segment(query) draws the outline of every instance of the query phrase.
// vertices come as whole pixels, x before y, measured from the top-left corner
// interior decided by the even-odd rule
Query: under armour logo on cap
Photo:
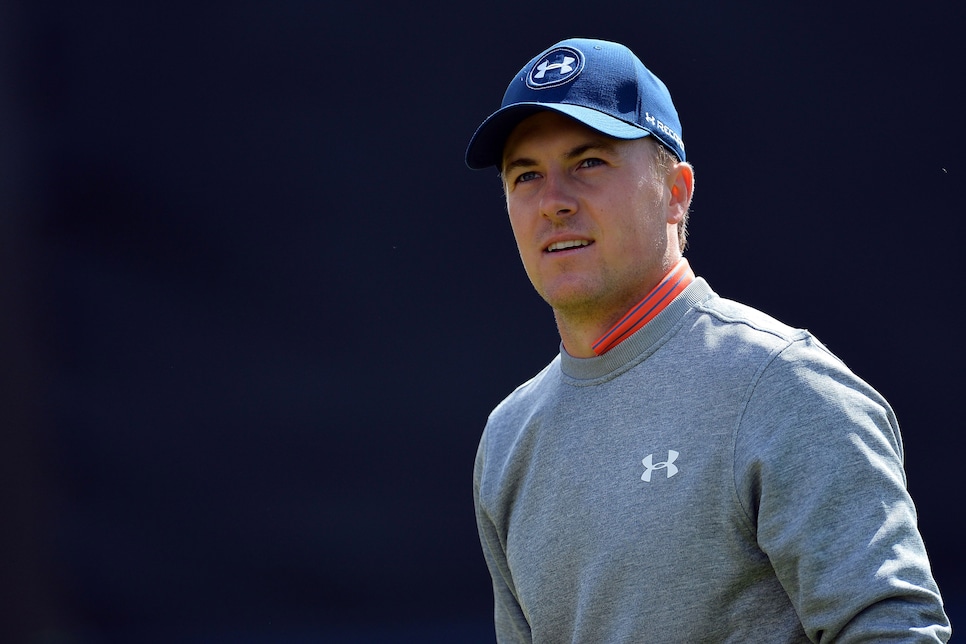
[[[526,79],[527,86],[533,89],[543,89],[558,86],[573,80],[580,74],[584,65],[584,55],[576,49],[569,47],[560,47],[550,51],[531,69]]]

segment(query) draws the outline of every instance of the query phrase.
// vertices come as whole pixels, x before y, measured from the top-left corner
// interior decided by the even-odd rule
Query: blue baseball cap
[[[475,132],[466,151],[466,163],[472,170],[501,165],[505,142],[515,127],[526,118],[540,111],[551,110],[564,114],[597,131],[619,139],[636,139],[653,135],[681,160],[686,160],[679,119],[667,88],[661,80],[646,68],[633,52],[622,44],[600,40],[575,38],[561,41],[533,58],[517,75],[507,88],[500,108],[486,119]]]

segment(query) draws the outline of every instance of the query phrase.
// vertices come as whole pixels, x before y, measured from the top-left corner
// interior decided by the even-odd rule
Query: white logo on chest
[[[668,450],[668,456],[666,461],[653,463],[653,454],[648,455],[642,460],[645,470],[640,479],[645,482],[650,482],[653,470],[666,469],[666,478],[670,478],[678,473],[678,467],[673,464],[679,455],[679,452],[672,450]]]

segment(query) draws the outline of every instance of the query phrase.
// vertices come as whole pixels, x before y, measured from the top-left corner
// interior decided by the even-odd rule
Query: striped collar
[[[686,258],[681,258],[678,262],[657,286],[642,300],[636,305],[618,322],[595,342],[592,346],[594,353],[599,356],[612,349],[645,325],[656,316],[696,278]]]

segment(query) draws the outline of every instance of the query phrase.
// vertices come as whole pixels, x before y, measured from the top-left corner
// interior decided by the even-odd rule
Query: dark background
[[[524,62],[559,39],[576,35],[621,40],[671,87],[697,179],[689,260],[718,292],[810,329],[891,401],[903,425],[908,479],[937,578],[954,619],[966,606],[963,547],[961,292],[963,269],[963,4],[953,0],[924,3],[631,2],[333,3],[294,1],[171,3],[25,1],[0,3],[0,374],[2,381],[0,596],[4,642],[492,642],[490,591],[472,514],[471,467],[479,434],[491,406],[555,355],[558,341],[550,313],[531,289],[520,267],[495,173],[467,171],[461,158],[468,138]]]

